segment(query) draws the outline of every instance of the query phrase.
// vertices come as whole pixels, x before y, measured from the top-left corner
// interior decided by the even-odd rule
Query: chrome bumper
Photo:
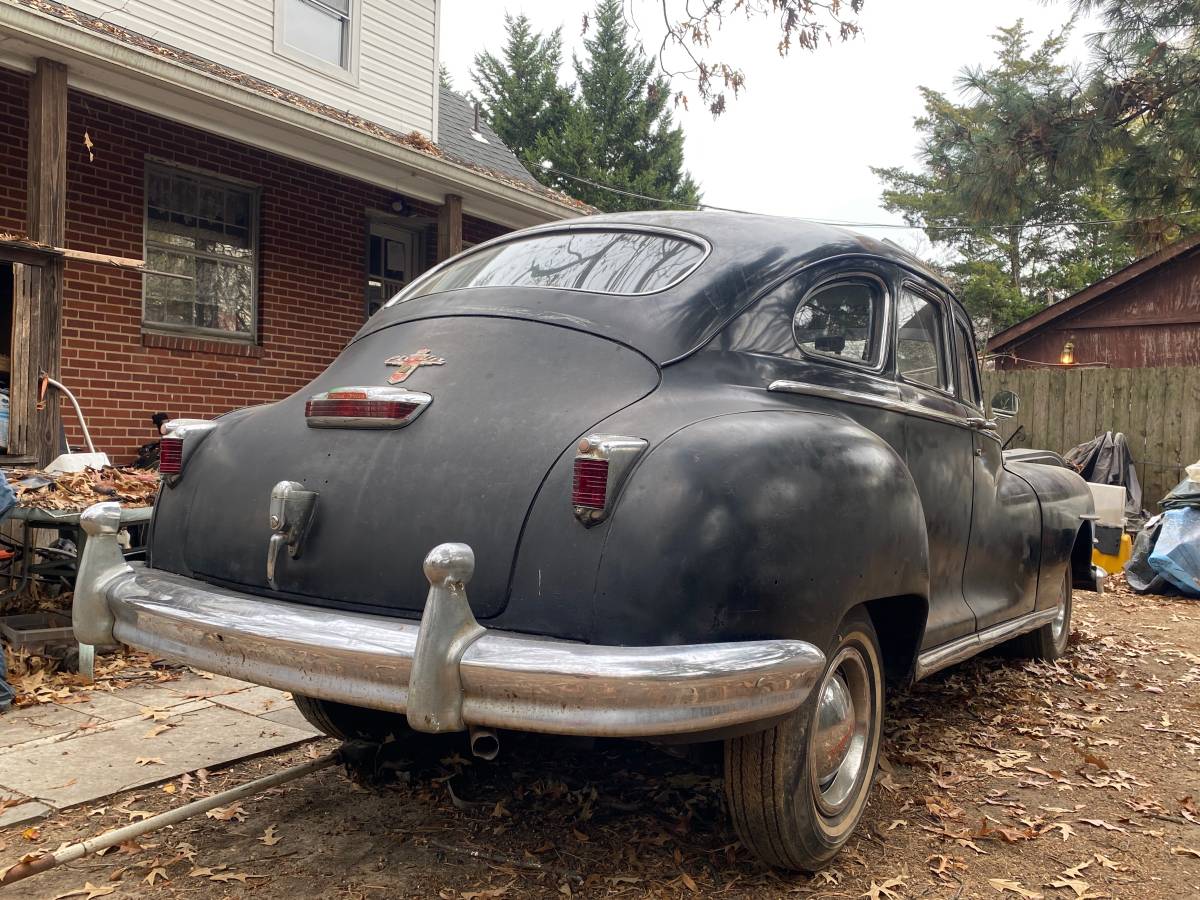
[[[465,593],[475,563],[469,546],[443,543],[430,552],[424,566],[430,587],[421,621],[328,610],[249,595],[125,562],[117,542],[120,509],[117,503],[100,503],[86,511],[81,520],[88,537],[80,561],[73,607],[75,633],[82,644],[123,643],[209,671],[319,698],[405,714],[412,728],[428,732],[459,731],[471,725],[560,734],[621,737],[660,737],[710,731],[771,719],[794,710],[804,701],[825,666],[824,653],[805,641],[775,640],[655,647],[596,646],[486,629],[472,616]]]

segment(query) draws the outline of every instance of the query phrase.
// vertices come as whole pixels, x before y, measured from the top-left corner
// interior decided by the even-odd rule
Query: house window
[[[143,323],[148,329],[199,332],[220,337],[251,340],[255,338],[257,290],[257,234],[258,192],[254,188],[159,165],[146,166],[145,255],[148,272],[144,277]]]
[[[287,55],[298,54],[303,62],[346,72],[351,70],[353,33],[352,0],[276,0],[276,50]]]

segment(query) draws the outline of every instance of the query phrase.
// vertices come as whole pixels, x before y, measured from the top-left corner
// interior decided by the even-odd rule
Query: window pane
[[[900,374],[910,381],[941,387],[945,385],[940,320],[940,312],[937,306],[918,295],[905,291],[901,295],[898,305],[897,367]]]
[[[980,397],[975,378],[974,366],[972,364],[972,358],[975,354],[975,349],[973,341],[968,331],[961,323],[956,321],[956,325],[958,344],[957,362],[958,372],[957,380],[959,397],[972,404],[979,405]]]
[[[153,324],[221,331],[241,337],[253,336],[255,320],[254,273],[256,266],[253,230],[253,192],[218,180],[154,167],[148,172],[146,195],[146,259],[149,272],[144,279],[144,321]],[[185,276],[175,279],[164,273]]]
[[[284,15],[284,41],[291,47],[337,66],[344,66],[345,30],[348,26],[348,20],[342,16],[348,12],[348,3],[343,15],[339,15],[334,9],[342,4],[330,3],[323,8],[322,4],[305,0],[283,0],[286,4]]]
[[[703,258],[704,250],[692,242],[657,234],[617,231],[550,234],[508,242],[465,257],[422,283],[406,300],[438,292],[471,287],[500,286],[536,286],[628,295],[653,292],[670,286],[682,278]]]
[[[869,282],[850,281],[824,287],[811,294],[797,310],[793,323],[793,332],[797,343],[807,353],[829,356],[857,363],[871,364],[876,360],[875,343],[875,324],[881,299],[878,289]]]

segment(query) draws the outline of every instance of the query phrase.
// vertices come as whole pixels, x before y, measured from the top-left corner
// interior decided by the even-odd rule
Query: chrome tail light
[[[314,395],[307,400],[305,406],[306,423],[309,427],[326,428],[391,429],[403,427],[415,420],[432,402],[432,396],[426,393],[387,387],[355,386],[336,389]]]
[[[636,461],[649,444],[643,439],[616,435],[592,434],[580,440],[574,462],[572,484],[572,504],[575,516],[581,523],[588,527],[598,524],[607,518],[623,485]]]
[[[168,421],[164,427],[164,434],[160,441],[159,472],[172,486],[182,474],[188,459],[195,449],[216,427],[217,423],[199,419],[178,419]]]

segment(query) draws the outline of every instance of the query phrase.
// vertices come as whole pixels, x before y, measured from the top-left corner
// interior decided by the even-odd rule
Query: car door
[[[908,466],[922,500],[929,548],[929,612],[923,650],[972,633],[976,627],[975,616],[963,593],[963,577],[972,518],[972,458],[975,437],[968,421],[969,411],[954,393],[950,357],[949,306],[943,295],[930,285],[905,277],[896,292],[895,337],[896,376],[901,398],[908,410],[905,420],[905,453]]]
[[[999,430],[985,420],[976,362],[974,337],[968,318],[961,310],[955,310],[952,325],[956,375],[955,393],[976,427],[973,431],[972,480],[973,490],[972,519],[962,589],[981,629],[1035,610],[1040,553],[1041,513],[1036,494],[1025,480],[1004,468]]]

